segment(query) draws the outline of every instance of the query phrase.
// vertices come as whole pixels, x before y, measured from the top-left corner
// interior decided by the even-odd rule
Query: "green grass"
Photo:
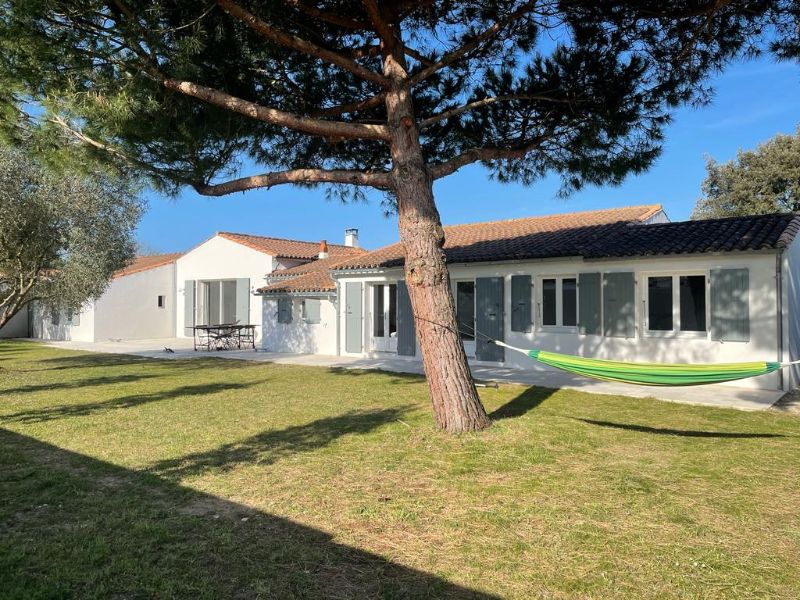
[[[750,413],[620,397],[507,386],[480,392],[496,423],[478,435],[448,436],[433,428],[423,380],[415,376],[252,363],[217,359],[163,361],[55,350],[28,342],[0,342],[0,598],[65,598],[797,598],[800,594],[800,418],[771,411]]]

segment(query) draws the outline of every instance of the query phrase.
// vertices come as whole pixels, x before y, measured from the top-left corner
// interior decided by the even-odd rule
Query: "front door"
[[[371,286],[371,347],[373,351],[382,352],[397,352],[397,284],[376,284]]]

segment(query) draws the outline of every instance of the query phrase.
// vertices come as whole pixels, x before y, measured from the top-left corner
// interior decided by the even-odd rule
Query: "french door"
[[[397,284],[376,284],[371,286],[371,350],[381,352],[397,352]]]

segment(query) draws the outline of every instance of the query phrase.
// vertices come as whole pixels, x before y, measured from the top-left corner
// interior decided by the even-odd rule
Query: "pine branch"
[[[336,14],[321,10],[300,0],[286,0],[286,3],[292,6],[311,17],[322,21],[348,29],[357,30],[363,30],[368,28],[367,24],[350,17]]]
[[[194,188],[199,194],[207,196],[220,196],[260,188],[269,188],[277,185],[288,184],[309,184],[326,183],[365,186],[369,186],[379,189],[387,190],[391,188],[391,177],[386,171],[367,172],[351,170],[295,169],[268,173],[240,178],[219,184],[205,185],[194,184]]]
[[[430,176],[435,180],[448,176],[465,166],[476,162],[502,160],[509,160],[521,158],[541,145],[544,140],[548,138],[550,134],[537,137],[526,145],[515,148],[472,148],[449,160],[429,167]]]
[[[327,121],[301,116],[245,100],[218,90],[191,82],[167,78],[161,82],[167,89],[202,100],[216,106],[253,119],[314,135],[332,138],[389,140],[388,129],[383,125],[350,123],[338,121]]]
[[[451,52],[445,55],[439,60],[417,72],[408,79],[408,86],[412,87],[439,71],[457,61],[495,36],[507,26],[528,13],[536,9],[538,2],[531,0],[523,5],[503,19],[497,21],[481,33]]]
[[[571,104],[575,102],[572,100],[554,98],[546,95],[536,94],[512,94],[512,95],[488,97],[465,104],[433,115],[425,119],[420,122],[420,130],[424,129],[439,121],[446,120],[463,113],[497,103],[519,100],[528,101],[538,101]]]
[[[313,43],[275,28],[230,0],[217,0],[217,4],[229,14],[243,23],[267,39],[273,42],[337,66],[353,74],[362,79],[384,87],[388,87],[388,82],[384,76],[375,72],[336,52],[320,47]]]

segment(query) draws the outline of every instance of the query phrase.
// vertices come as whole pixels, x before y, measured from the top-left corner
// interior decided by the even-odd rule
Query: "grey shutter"
[[[321,301],[318,299],[304,299],[304,304],[305,322],[309,324],[319,324],[321,321]]]
[[[397,283],[397,355],[410,356],[416,355],[416,336],[414,316],[412,307],[406,284],[402,280]]]
[[[193,336],[193,327],[195,324],[195,280],[186,280],[184,284],[184,329],[185,335]]]
[[[81,325],[80,324],[80,309],[77,309],[72,311],[71,320],[71,324],[76,327]]]
[[[527,275],[515,275],[511,277],[511,330],[517,332],[530,332],[532,321],[531,290],[531,276]]]
[[[725,341],[749,341],[750,337],[749,302],[749,271],[745,268],[711,270],[710,288],[711,330],[711,339]]]
[[[290,324],[292,321],[292,299],[284,297],[278,299],[278,322],[282,324]]]
[[[635,281],[633,272],[620,272],[618,273],[604,273],[603,278],[603,311],[604,335],[610,337],[621,337],[630,338],[635,337]]]
[[[345,348],[348,353],[362,353],[363,341],[362,306],[363,302],[362,293],[362,284],[359,282],[346,282],[345,287]]]
[[[504,340],[504,316],[503,312],[504,300],[503,289],[505,285],[502,277],[487,277],[485,278],[476,278],[476,358],[483,361],[493,361],[500,362],[504,360],[504,349],[487,341],[487,337],[493,339]]]
[[[241,278],[236,280],[235,320],[240,324],[246,325],[250,324],[250,278]]]
[[[579,313],[579,330],[581,334],[590,335],[599,335],[602,333],[601,326],[601,282],[600,273],[581,273],[578,275]]]

